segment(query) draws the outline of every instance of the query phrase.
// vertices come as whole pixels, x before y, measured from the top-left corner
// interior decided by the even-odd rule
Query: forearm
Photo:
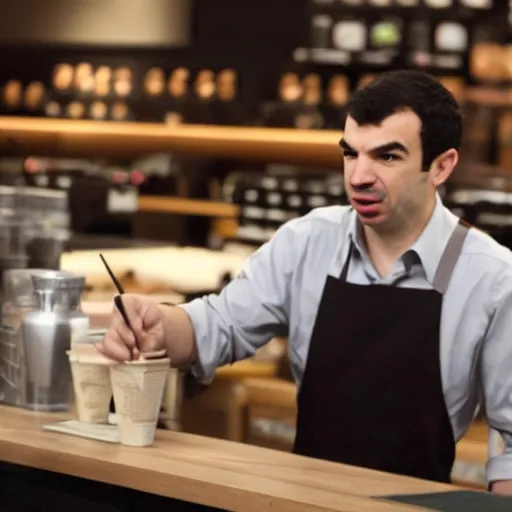
[[[171,361],[172,366],[179,367],[186,367],[195,363],[197,358],[197,352],[194,329],[189,317],[187,313],[180,307],[170,307],[162,304],[160,307],[164,316],[164,338],[167,354]]]
[[[300,251],[289,249],[295,235],[291,228],[282,228],[272,241],[264,245],[249,258],[240,274],[217,294],[210,294],[175,307],[162,306],[165,319],[165,342],[172,365],[183,367],[189,367],[196,378],[208,380],[214,377],[217,367],[250,357],[262,346],[275,336],[283,335],[287,331],[288,313],[290,300],[289,288],[294,262],[294,255]]]

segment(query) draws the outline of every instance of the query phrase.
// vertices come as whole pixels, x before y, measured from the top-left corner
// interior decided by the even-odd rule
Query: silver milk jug
[[[73,333],[73,325],[85,315],[81,312],[80,305],[81,296],[85,288],[85,277],[61,271],[35,271],[31,276],[38,309],[25,314],[21,327],[21,365],[23,372],[21,383],[23,394],[22,405],[30,409],[48,411],[64,411],[69,409],[71,377],[68,359],[66,351],[70,350]]]

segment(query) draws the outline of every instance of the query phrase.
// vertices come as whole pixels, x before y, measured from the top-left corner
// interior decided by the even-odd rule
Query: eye
[[[389,153],[385,153],[379,156],[380,159],[387,163],[391,163],[393,162],[401,159],[398,155]]]
[[[344,158],[348,159],[351,158],[356,158],[357,156],[358,155],[354,152],[346,150],[344,150],[343,153]]]

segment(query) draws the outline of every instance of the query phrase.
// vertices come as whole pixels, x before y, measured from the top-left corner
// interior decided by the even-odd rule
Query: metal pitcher
[[[78,327],[81,334],[86,335],[89,321],[80,308],[81,296],[85,288],[85,277],[61,271],[35,271],[31,277],[38,309],[29,312],[24,315],[21,325],[20,354],[21,405],[30,409],[52,411],[68,410],[69,406],[71,379],[68,358],[66,352],[70,349],[72,340]]]

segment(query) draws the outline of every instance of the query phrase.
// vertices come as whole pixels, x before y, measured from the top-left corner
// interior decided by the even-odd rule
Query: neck
[[[425,208],[415,216],[408,215],[406,220],[400,218],[400,227],[392,225],[386,226],[379,226],[379,229],[369,226],[363,226],[362,232],[370,258],[378,271],[383,276],[388,274],[396,260],[412,245],[418,240],[428,223],[433,213],[435,206],[435,196],[432,201],[429,201]]]

